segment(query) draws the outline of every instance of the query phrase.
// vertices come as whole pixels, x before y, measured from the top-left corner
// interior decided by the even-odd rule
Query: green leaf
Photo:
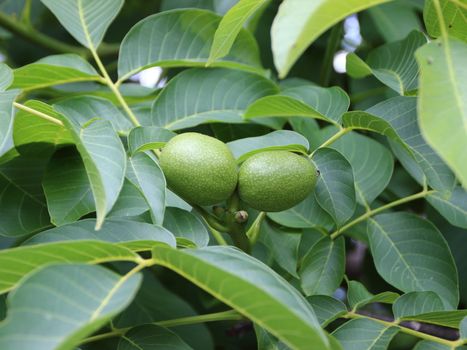
[[[309,145],[306,138],[295,132],[288,130],[278,130],[262,136],[251,137],[240,139],[226,143],[232,152],[238,163],[241,163],[254,154],[268,150],[285,150],[304,154],[308,151]]]
[[[0,266],[2,267],[0,271],[0,292],[4,293],[16,287],[16,286],[24,276],[37,269],[43,266],[54,263],[80,263],[97,264],[114,261],[129,261],[136,262],[141,259],[138,255],[127,248],[109,243],[96,241],[84,240],[82,241],[60,242],[45,244],[41,244],[8,249],[0,251]]]
[[[186,300],[165,288],[157,278],[153,274],[148,271],[144,276],[142,285],[132,303],[119,315],[113,321],[114,326],[118,328],[125,328],[172,319],[194,316],[199,315]],[[187,343],[191,345],[196,349],[210,350],[214,349],[213,342],[209,331],[205,324],[201,323],[186,325],[169,328],[179,336]]]
[[[55,15],[63,27],[80,43],[91,50],[95,50],[100,45],[107,30],[110,25],[119,12],[124,2],[123,0],[73,0],[69,1],[41,0],[44,5]]]
[[[219,69],[193,69],[182,72],[170,81],[154,102],[152,110],[152,124],[161,127],[173,130],[183,129],[205,123],[214,122],[243,123],[241,115],[252,102],[261,97],[272,94],[277,93],[277,87],[272,81],[252,73],[217,68]]]
[[[353,53],[349,54],[350,58],[347,62],[347,71],[350,76],[355,77],[360,77],[372,74],[384,84],[402,95],[412,94],[418,87],[418,68],[415,61],[414,54],[417,49],[427,42],[424,34],[418,31],[413,31],[403,40],[388,43],[370,52],[366,63],[361,60]]]
[[[439,0],[447,32],[450,37],[457,37],[467,43],[467,31],[466,24],[467,10],[465,7],[465,2],[459,1],[464,7],[460,6],[453,1],[449,0]],[[432,0],[426,0],[423,13],[423,17],[428,34],[432,37],[438,38],[441,34],[439,20]]]
[[[396,319],[400,319],[407,316],[413,316],[425,313],[433,312],[438,311],[444,311],[444,306],[442,301],[440,297],[435,293],[430,291],[424,292],[411,292],[403,295],[398,298],[394,303],[392,307],[393,312]]]
[[[325,236],[315,243],[303,258],[300,265],[299,273],[302,289],[307,296],[318,294],[325,295],[332,295],[339,286],[344,276],[345,264],[345,240],[341,237],[335,240],[331,240],[328,236]]]
[[[303,135],[308,141],[310,145],[310,150],[315,150],[321,145],[320,130],[319,126],[316,120],[308,118],[292,117],[288,119],[293,130]]]
[[[72,134],[77,148],[83,160],[90,183],[95,203],[97,219],[96,226],[97,230],[102,224],[106,214],[110,211],[115,202],[122,187],[124,179],[126,166],[126,157],[124,148],[121,141],[109,121],[99,120],[93,120],[81,123],[86,116],[82,114],[79,104],[75,105],[66,101],[65,102],[54,105],[55,109],[66,117],[65,123]]]
[[[175,133],[166,129],[153,126],[146,126],[142,127],[137,127],[130,130],[128,137],[128,146],[131,156],[138,152],[142,152],[163,147],[172,137],[176,136]]]
[[[29,147],[22,147],[20,156],[13,159],[0,165],[0,214],[0,235],[13,237],[18,236],[23,236],[43,229],[49,226],[50,222],[48,214],[42,186],[43,173],[51,155],[51,151],[48,147],[39,146],[36,144]]]
[[[33,143],[49,143],[57,145],[73,144],[73,139],[71,133],[63,125],[59,125],[39,117],[23,110],[18,110],[15,116],[13,131],[13,139],[16,147],[26,144]],[[54,118],[62,121],[63,117],[53,109],[53,107],[41,101],[35,100],[29,100],[24,103],[26,107],[30,108]]]
[[[428,196],[427,199],[430,204],[453,225],[458,227],[467,228],[467,191],[459,186],[456,186],[452,192],[447,198],[442,194],[437,192]]]
[[[266,214],[269,218],[278,223],[285,226],[295,228],[320,228],[331,229],[333,225],[333,220],[326,211],[321,208],[316,199],[314,193],[311,193],[306,199],[294,207],[281,212],[273,212]]]
[[[7,297],[8,305],[7,320],[0,325],[0,348],[5,349],[35,349],[39,350],[60,349],[74,349],[83,338],[97,330],[109,321],[129,304],[135,295],[141,281],[141,275],[121,276],[100,266],[78,265],[56,265],[46,267],[29,276],[23,280],[18,288]]]
[[[365,205],[371,204],[381,193],[389,183],[393,172],[394,164],[394,160],[391,152],[380,143],[371,138],[355,132],[351,132],[343,136],[328,146],[340,152],[348,161],[352,167],[355,181],[355,189],[358,203]],[[332,128],[324,129],[326,138],[333,135],[326,132]]]
[[[310,343],[321,349],[329,349],[329,342],[312,309],[303,297],[292,287],[272,270],[257,260],[238,250],[230,247],[215,246],[198,249],[186,249],[182,251],[163,247],[155,247],[153,251],[153,258],[156,262],[176,272],[216,297],[223,302],[234,308],[278,338],[292,348],[306,348]]]
[[[387,42],[391,42],[404,39],[412,30],[416,29],[420,30],[422,29],[417,10],[413,4],[403,1],[398,2],[388,2],[368,9],[368,13],[370,16],[379,33]]]
[[[93,240],[112,243],[117,243],[120,245],[135,251],[146,250],[153,247],[157,242],[161,242],[173,247],[176,246],[175,238],[172,233],[160,226],[145,223],[114,218],[107,219],[100,231],[95,231],[94,228],[96,221],[95,219],[87,219],[76,222],[41,232],[26,241],[23,245],[28,245],[70,241],[83,241]]]
[[[262,328],[256,324],[254,324],[254,329],[256,334],[257,342],[257,350],[290,350],[290,348],[282,342]]]
[[[182,339],[174,333],[166,328],[151,324],[147,324],[132,328],[121,337],[116,350],[148,350],[167,349],[169,348],[175,350],[188,350],[193,349],[185,343]]]
[[[401,144],[422,169],[426,176],[429,184],[432,188],[442,191],[450,191],[454,188],[455,179],[452,173],[448,167],[426,142],[420,133],[417,118],[417,99],[413,97],[401,97],[390,98],[372,107],[365,112],[356,111],[347,113],[343,116],[344,126],[356,129],[360,129],[374,131],[385,135]]]
[[[388,327],[368,319],[354,319],[345,323],[334,331],[332,334],[341,344],[344,350],[368,350],[387,349],[393,337],[398,333],[399,329],[398,327]]]
[[[467,316],[467,310],[456,310],[452,311],[433,312],[412,316],[408,316],[400,319],[406,321],[414,321],[432,324],[453,328],[459,328],[460,323],[463,318]]]
[[[343,7],[340,0],[317,0],[308,6],[304,7],[301,0],[287,0],[283,1],[275,18],[271,30],[272,48],[275,66],[279,73],[279,78],[284,78],[297,60],[310,44],[316,40],[319,36],[332,26],[351,14],[381,3],[387,2],[387,0],[349,0]]]
[[[13,146],[13,141],[12,137],[14,120],[14,109],[13,104],[20,92],[19,90],[12,90],[8,91],[0,92],[0,157],[10,150]]]
[[[461,322],[459,326],[460,334],[460,338],[465,339],[463,340],[467,339],[467,317],[464,317]]]
[[[446,345],[426,340],[421,340],[423,341],[419,341],[413,349],[414,350],[449,350],[453,349]],[[463,347],[459,348],[455,349],[461,350],[462,348]]]
[[[310,303],[313,308],[320,323],[323,328],[336,319],[343,315],[347,314],[347,309],[344,303],[332,297],[323,295],[314,295],[307,298],[308,302]]]
[[[366,305],[373,303],[385,303],[392,304],[399,296],[399,294],[392,292],[385,292],[379,293],[375,295],[371,293],[366,289],[364,285],[357,281],[348,281],[348,286],[347,297],[350,307],[354,310],[361,308]]]
[[[146,201],[149,207],[152,220],[154,224],[163,224],[166,201],[166,181],[163,173],[159,166],[149,155],[143,153],[139,153],[129,158],[128,162],[127,177],[138,189]]]
[[[256,11],[269,2],[269,0],[242,0],[236,4],[224,15],[217,28],[214,37],[211,47],[207,65],[211,65],[215,61],[227,55],[232,47],[244,24]]]
[[[178,238],[182,238],[187,239],[192,242],[198,247],[203,247],[208,245],[209,241],[209,233],[204,225],[198,217],[187,211],[179,208],[171,207],[167,207],[165,215],[163,225],[166,228]]]
[[[74,113],[73,118],[83,124],[94,119],[108,120],[116,131],[127,131],[131,129],[132,125],[130,121],[126,117],[117,107],[108,100],[103,98],[92,96],[79,96],[75,97],[71,97],[59,102],[58,105],[73,111]]]
[[[119,81],[123,81],[139,71],[152,66],[171,67],[189,66],[204,67],[208,60],[216,29],[221,21],[221,17],[209,11],[198,9],[183,9],[163,12],[147,17],[132,27],[121,43],[118,66]],[[252,35],[247,30],[241,29],[236,40],[227,56],[213,63],[214,66],[241,69],[249,71],[262,72],[257,43]],[[150,42],[152,45],[141,45],[141,42]]]
[[[464,188],[467,188],[467,164],[463,155],[467,146],[467,87],[464,83],[467,79],[467,73],[464,68],[467,54],[467,44],[454,39],[446,41],[433,42],[424,46],[417,51],[416,57],[420,67],[420,81],[418,111],[420,128],[426,140],[442,157],[458,177]]]
[[[347,220],[351,218],[355,211],[356,205],[356,199],[353,174],[351,166],[345,157],[335,150],[328,148],[321,148],[314,152],[312,159],[320,173],[315,190],[315,196],[318,202],[321,206],[333,219],[338,226],[344,224]]]
[[[271,252],[273,257],[277,264],[294,277],[298,277],[297,273],[298,251],[301,238],[300,230],[289,230],[286,228],[280,228],[266,220],[261,223],[260,230],[259,241],[265,245]]]
[[[33,63],[21,67],[14,70],[14,79],[12,87],[21,89],[27,91],[44,88],[50,86],[74,82],[91,81],[101,81],[102,79],[91,64],[90,64],[81,57],[75,54],[63,54],[59,55],[54,55],[45,57]]]
[[[453,257],[444,238],[434,225],[428,221],[409,213],[397,213],[381,214],[369,220],[368,229],[368,236],[372,253],[377,271],[388,283],[405,292],[420,291],[432,291],[440,296],[446,309],[456,309],[459,299],[459,292],[457,272]]]
[[[79,155],[72,149],[66,148],[55,153],[47,166],[43,181],[43,186],[46,198],[51,221],[54,225],[59,226],[76,221],[81,217],[95,211],[95,207],[90,186],[83,163]]]
[[[6,64],[2,63],[0,63],[0,92],[2,92],[8,88],[11,84],[13,80],[13,71]]]
[[[348,95],[339,87],[323,88],[309,84],[300,86],[287,88],[277,95],[263,97],[252,103],[245,112],[244,117],[248,119],[258,117],[305,117],[321,119],[337,125],[340,121],[343,113],[348,110],[350,102]]]
[[[122,189],[119,194],[118,198],[108,215],[108,217],[126,217],[137,216],[150,211],[146,200],[142,195],[139,189],[132,183],[127,179],[125,179]]]

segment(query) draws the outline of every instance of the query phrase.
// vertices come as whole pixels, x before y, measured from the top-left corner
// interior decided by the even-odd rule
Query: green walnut
[[[226,200],[234,191],[237,185],[238,173],[235,159],[228,147],[222,142],[212,137],[196,133],[190,132],[178,135],[171,139],[162,150],[160,158],[160,165],[163,171],[170,189],[190,203],[200,205],[212,205]]]
[[[240,168],[238,188],[240,198],[251,207],[261,211],[271,212],[282,211],[290,208],[296,205],[305,199],[313,190],[316,184],[318,173],[312,162],[307,158],[288,151],[266,151],[252,156],[245,161]]]

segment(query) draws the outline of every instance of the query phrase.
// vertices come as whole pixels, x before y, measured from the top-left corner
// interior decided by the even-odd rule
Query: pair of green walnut
[[[204,206],[216,204],[224,201],[230,197],[238,186],[238,193],[241,200],[251,207],[261,211],[272,212],[285,210],[294,206],[304,200],[314,188],[317,180],[317,170],[313,164],[308,158],[291,152],[278,150],[261,152],[250,157],[238,168],[234,157],[226,144],[214,138],[204,135],[190,132],[178,135],[170,140],[162,150],[160,158],[160,163],[170,189],[190,203]]]

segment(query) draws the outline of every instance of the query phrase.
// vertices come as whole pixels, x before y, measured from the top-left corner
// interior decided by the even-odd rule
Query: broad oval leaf
[[[369,205],[380,195],[389,183],[393,173],[394,161],[392,154],[385,146],[370,137],[352,132],[341,137],[327,147],[335,149],[343,155],[351,164],[354,175],[357,200],[361,205]],[[325,133],[326,136],[333,136],[327,131],[332,129],[329,128]]]
[[[245,138],[232,141],[227,144],[239,164],[244,161],[249,157],[257,153],[269,150],[284,150],[306,154],[309,148],[309,144],[306,138],[295,132],[288,130],[280,130],[261,136]]]
[[[209,122],[243,123],[241,113],[255,100],[264,96],[277,93],[277,86],[270,80],[255,74],[246,72],[218,68],[209,70],[201,69],[193,69],[182,72],[172,79],[155,100],[152,109],[152,124],[161,127],[173,130],[186,128]]]
[[[344,224],[347,220],[351,218],[355,211],[356,205],[356,198],[354,184],[354,180],[352,168],[346,158],[337,151],[329,148],[321,148],[313,153],[312,159],[320,173],[315,191],[315,196],[318,202],[321,206],[333,219],[338,226]]]
[[[303,258],[300,265],[299,273],[301,285],[304,292],[307,296],[319,294],[320,295],[332,295],[339,286],[344,276],[345,268],[345,241],[341,236],[335,240],[331,240],[328,236],[325,236],[316,242]]]
[[[431,312],[440,311],[444,311],[444,306],[442,301],[439,296],[435,293],[430,291],[424,292],[412,292],[405,294],[401,296],[396,300],[392,306],[393,313],[396,319],[400,319],[404,317],[408,317]]]
[[[349,55],[355,56],[347,60],[347,71],[350,76],[361,77],[372,74],[384,84],[402,95],[410,94],[417,90],[418,86],[418,68],[414,56],[416,50],[428,41],[422,32],[414,31],[403,40],[389,43],[371,51],[365,63],[353,53]]]
[[[111,209],[114,204],[123,185],[126,167],[126,157],[123,145],[116,132],[109,121],[99,120],[84,121],[87,115],[83,115],[79,105],[65,102],[62,104],[53,105],[55,109],[66,117],[65,123],[72,134],[77,148],[83,160],[90,183],[95,203],[97,217],[96,226],[97,230],[102,224],[106,215]]]
[[[363,318],[361,319],[354,319],[347,322],[335,330],[332,334],[341,344],[344,350],[368,350],[387,349],[393,337],[398,333],[399,329],[398,327],[389,327],[368,319]]]
[[[459,301],[459,292],[457,270],[449,248],[444,238],[433,224],[412,214],[401,212],[397,213],[381,214],[369,220],[368,229],[368,236],[372,253],[377,271],[386,281],[404,292],[421,291],[432,291],[440,296],[446,309],[455,309]]]
[[[165,215],[163,225],[166,228],[176,237],[187,239],[192,242],[198,247],[203,247],[208,245],[209,241],[209,233],[200,219],[196,216],[188,211],[179,208],[171,207],[167,207]]]
[[[43,185],[44,191],[47,201],[47,205],[51,220],[54,225],[59,226],[73,222],[85,215],[95,211],[95,207],[90,185],[83,162],[79,154],[72,149],[66,148],[56,152],[48,163],[43,180]]]
[[[33,63],[21,67],[14,70],[14,79],[12,87],[21,89],[27,91],[38,89],[50,86],[68,83],[86,81],[103,81],[92,65],[76,54],[62,54],[60,55],[54,55],[45,57]]]
[[[130,130],[128,137],[128,146],[130,154],[133,155],[138,152],[142,152],[163,147],[172,137],[177,135],[173,132],[163,128],[152,126],[145,126],[143,127],[137,127]]]
[[[180,10],[166,11],[148,17],[139,22],[130,30],[121,43],[118,66],[119,82],[124,80],[141,70],[153,66],[171,67],[188,66],[204,67],[208,59],[210,49],[216,29],[219,24],[221,17],[209,11],[197,9],[182,9]],[[261,72],[258,47],[252,35],[247,30],[241,30],[229,54],[225,57],[217,61],[212,65]],[[151,45],[140,44],[149,41]]]
[[[77,265],[52,265],[42,269],[24,279],[18,288],[8,296],[7,320],[0,325],[0,348],[5,349],[35,349],[39,350],[62,349],[74,349],[83,338],[97,330],[109,321],[129,304],[135,295],[141,282],[141,275],[121,276],[101,266]]]
[[[185,343],[182,339],[173,332],[166,328],[152,324],[146,324],[148,325],[143,325],[132,328],[125,333],[120,339],[117,350],[153,350],[160,349],[183,350],[193,349]]]
[[[10,150],[13,146],[13,138],[14,112],[14,108],[13,104],[20,92],[19,90],[10,90],[8,91],[0,92],[0,157]]]
[[[323,295],[314,295],[307,298],[308,302],[310,303],[313,308],[318,319],[322,327],[326,327],[330,323],[339,317],[347,313],[347,309],[344,303],[339,300],[329,296]]]
[[[287,88],[278,95],[268,96],[262,98],[252,103],[245,112],[244,118],[267,117],[306,117],[320,119],[327,121],[334,124],[339,124],[342,116],[349,109],[350,101],[348,95],[339,87],[324,88],[310,84]]]
[[[41,0],[44,5],[55,15],[64,28],[80,43],[84,46],[92,50],[96,49],[102,41],[106,31],[123,6],[124,0],[73,0],[69,1]]]
[[[133,217],[143,215],[146,213],[148,213],[150,217],[149,208],[146,199],[142,195],[139,189],[132,183],[126,178],[123,185],[122,189],[119,194],[118,198],[108,215],[108,217],[118,218],[122,218]],[[149,216],[148,220],[151,220]]]
[[[157,242],[161,242],[173,247],[176,246],[175,238],[172,233],[160,226],[146,223],[113,218],[106,220],[100,231],[94,231],[96,219],[86,219],[73,223],[41,232],[26,241],[23,245],[32,245],[48,243],[71,241],[81,241],[94,240],[112,243],[116,243],[135,251],[146,250],[153,247]]]
[[[244,0],[234,5],[223,17],[219,24],[218,29],[217,27],[211,47],[207,65],[211,65],[215,61],[226,56],[229,52],[244,24],[253,14],[263,6],[268,4],[270,0]]]
[[[445,218],[453,225],[458,227],[467,228],[467,191],[461,187],[457,186],[447,197],[442,194],[437,192],[433,194],[430,194],[427,198],[428,202]]]
[[[229,247],[214,246],[198,249],[187,249],[182,251],[163,247],[154,247],[153,252],[153,258],[156,263],[173,270],[237,310],[293,348],[307,348],[311,343],[323,350],[330,348],[329,341],[321,328],[311,307],[298,292],[272,270],[254,258],[236,249]],[[251,300],[259,301],[253,304]]]
[[[304,6],[303,0],[286,0],[283,1],[275,18],[271,29],[272,47],[275,67],[278,71],[281,78],[285,77],[293,65],[310,44],[329,28],[351,14],[381,3],[387,2],[389,0],[348,0],[343,7],[340,0],[316,0]]]
[[[325,210],[321,208],[316,199],[314,193],[311,193],[306,199],[294,207],[281,212],[271,212],[267,214],[269,218],[278,223],[285,226],[295,228],[320,228],[331,229],[334,223],[332,218]]]
[[[467,163],[465,159],[465,149],[467,149],[467,85],[463,82],[467,81],[467,73],[465,69],[465,57],[467,57],[467,44],[455,39],[450,39],[446,41],[432,42],[417,50],[416,57],[420,67],[420,82],[418,104],[418,118],[421,130],[428,143],[438,152],[458,177],[463,186],[467,190]]]
[[[9,67],[9,66],[4,63],[0,63],[0,92],[1,92],[7,89],[11,84],[13,80],[13,72]]]
[[[148,155],[144,153],[139,153],[129,158],[128,162],[127,177],[138,189],[146,201],[149,207],[152,220],[154,224],[163,224],[166,201],[166,181],[163,173],[158,164]]]
[[[2,267],[0,271],[0,293],[4,293],[14,288],[24,276],[37,269],[45,265],[60,263],[78,263],[97,264],[114,261],[127,261],[136,262],[141,259],[138,255],[127,248],[110,243],[104,242],[86,240],[84,241],[60,242],[46,244],[41,244],[8,249],[0,251],[0,266]]]

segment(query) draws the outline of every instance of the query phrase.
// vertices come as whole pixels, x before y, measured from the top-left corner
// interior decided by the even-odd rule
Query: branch
[[[85,48],[64,43],[54,38],[44,34],[16,20],[12,17],[0,11],[0,26],[12,33],[34,44],[36,44],[55,52],[60,53],[74,53],[85,57],[89,57],[89,51]],[[117,54],[119,49],[119,45],[108,44],[102,43],[98,51],[100,55],[110,55]]]

